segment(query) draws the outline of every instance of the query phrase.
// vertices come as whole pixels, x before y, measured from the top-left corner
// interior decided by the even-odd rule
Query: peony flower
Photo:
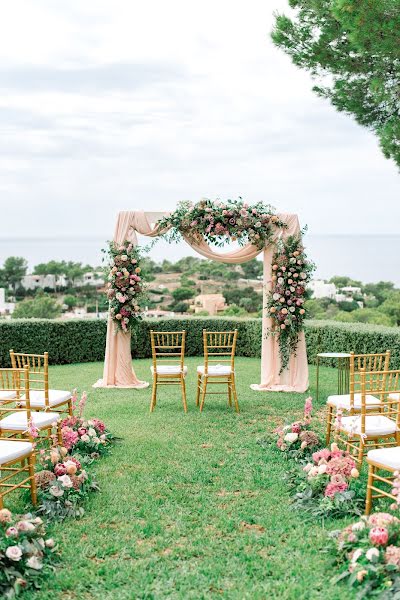
[[[399,519],[393,515],[389,513],[378,512],[373,514],[368,517],[368,525],[375,527],[385,527],[393,523],[398,523]]]
[[[370,530],[369,534],[369,538],[371,542],[375,545],[386,545],[388,541],[389,536],[388,531],[385,527],[374,527]]]
[[[348,487],[348,483],[347,482],[339,483],[334,483],[330,482],[327,486],[324,493],[324,496],[333,498],[336,494],[346,491]]]
[[[6,549],[5,553],[7,557],[11,560],[16,562],[20,560],[22,556],[22,552],[19,546],[15,545],[14,546],[10,546]]]
[[[7,509],[1,509],[0,512],[0,523],[8,523],[12,521],[12,513]]]
[[[299,434],[301,431],[301,424],[298,422],[294,423],[293,423],[291,427],[292,432],[295,433]]]
[[[376,548],[373,547],[366,551],[366,557],[368,561],[372,562],[379,558],[379,550]],[[388,546],[387,550],[390,550],[388,549],[394,547],[392,546]]]
[[[43,565],[41,561],[35,556],[31,556],[27,561],[27,566],[32,569],[37,570],[38,570],[42,569]]]
[[[67,471],[65,464],[61,463],[59,463],[55,465],[54,469],[54,473],[57,477],[65,475]]]
[[[20,520],[16,525],[16,526],[19,531],[28,532],[33,531],[35,530],[35,526],[33,524],[26,520]]]
[[[5,535],[8,537],[16,537],[19,535],[18,531],[16,527],[10,527],[6,530]]]
[[[69,488],[73,487],[72,481],[69,475],[66,474],[58,478],[58,482],[59,480],[65,488]]]

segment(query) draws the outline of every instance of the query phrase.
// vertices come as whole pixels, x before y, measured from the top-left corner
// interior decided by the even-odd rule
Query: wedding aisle
[[[96,464],[95,471],[101,490],[86,504],[86,514],[82,520],[71,520],[51,526],[60,544],[62,558],[53,578],[48,578],[40,592],[27,591],[30,600],[79,599],[194,598],[259,599],[264,598],[341,600],[354,597],[346,587],[327,585],[332,556],[323,552],[327,542],[326,530],[318,523],[312,525],[290,507],[287,485],[282,479],[285,458],[274,450],[263,448],[256,442],[284,420],[302,416],[305,394],[254,394],[248,388],[259,372],[259,359],[237,358],[237,379],[241,413],[237,415],[228,410],[223,397],[211,396],[201,415],[195,407],[195,374],[199,359],[188,358],[188,415],[183,414],[178,388],[162,389],[154,414],[149,413],[150,394],[148,390],[130,390],[89,389],[100,367],[98,363],[51,367],[51,379],[61,389],[72,382],[81,390],[90,390],[86,413],[105,420],[113,433],[124,439],[113,447],[111,455]],[[322,393],[336,386],[336,371],[322,369]],[[150,360],[136,360],[135,367],[139,378],[148,378]],[[325,528],[338,529],[347,522],[335,520]],[[325,421],[315,418],[322,431]],[[310,380],[314,382],[314,370],[311,366]]]

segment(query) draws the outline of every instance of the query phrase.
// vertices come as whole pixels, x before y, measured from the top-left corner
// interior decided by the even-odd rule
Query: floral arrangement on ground
[[[117,330],[127,332],[132,326],[136,319],[140,319],[144,308],[145,292],[145,286],[141,266],[140,266],[143,250],[139,247],[126,240],[121,245],[110,241],[107,253],[110,271],[108,276],[107,291],[106,291],[109,302],[109,306],[110,314],[115,324]]]
[[[39,588],[41,579],[50,573],[56,557],[56,545],[53,539],[46,537],[46,531],[42,519],[29,514],[22,516],[13,515],[8,509],[0,509],[0,598],[12,598],[16,596],[23,590],[29,587]]]
[[[290,236],[285,240],[279,241],[272,263],[272,286],[267,299],[267,312],[272,321],[272,327],[269,334],[278,335],[281,364],[281,372],[288,366],[291,355],[296,354],[300,332],[303,331],[306,312],[304,306],[306,298],[306,288],[316,266],[307,258],[302,241],[302,236]]]
[[[336,443],[332,443],[330,448],[324,448],[313,453],[312,460],[302,467],[288,471],[286,478],[290,486],[295,493],[293,499],[294,506],[314,517],[338,517],[351,514],[359,515],[363,512],[365,497],[365,486],[358,481],[359,473],[355,462],[348,452],[340,449]]]
[[[286,223],[280,220],[272,207],[261,202],[251,205],[239,198],[238,200],[214,201],[207,199],[203,199],[196,203],[185,201],[179,203],[175,211],[158,221],[158,228],[162,233],[165,229],[164,237],[169,241],[180,241],[183,235],[192,241],[197,242],[203,239],[217,246],[222,246],[231,241],[236,241],[241,245],[250,243],[261,249],[268,243],[273,243],[276,230],[287,227]]]
[[[357,522],[346,527],[341,531],[333,532],[332,536],[335,541],[335,548],[337,555],[336,565],[341,572],[333,578],[333,583],[340,581],[346,581],[351,588],[356,588],[359,592],[358,597],[363,598],[372,596],[382,598],[400,598],[400,521],[394,514],[378,512],[368,516],[364,516]],[[333,551],[330,546],[327,551]]]

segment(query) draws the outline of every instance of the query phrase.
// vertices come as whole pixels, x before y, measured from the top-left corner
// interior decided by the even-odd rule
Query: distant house
[[[26,290],[35,290],[39,288],[43,289],[48,288],[55,289],[55,287],[63,287],[67,285],[66,280],[64,276],[56,276],[51,274],[45,275],[38,275],[30,274],[24,276],[21,281],[21,286]]]
[[[89,285],[96,287],[102,287],[104,284],[104,274],[101,270],[96,272],[87,272],[83,274],[82,278],[76,281],[76,285],[81,286]]]
[[[5,299],[5,290],[4,288],[0,288],[0,315],[6,315],[11,314],[14,310],[15,306],[15,302],[6,302]]]
[[[218,293],[216,294],[201,294],[195,297],[194,304],[190,307],[194,312],[196,314],[202,311],[207,311],[211,315],[215,315],[219,312],[224,311],[227,307],[225,299],[223,295]]]
[[[308,285],[308,289],[313,292],[313,298],[318,299],[323,298],[327,298],[334,299],[337,293],[337,289],[334,283],[327,283],[323,280],[312,280]]]

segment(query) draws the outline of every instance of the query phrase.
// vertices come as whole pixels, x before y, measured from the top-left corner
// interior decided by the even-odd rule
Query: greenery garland
[[[303,329],[306,312],[304,305],[306,297],[306,287],[316,266],[308,259],[303,246],[301,234],[279,241],[272,262],[272,286],[267,299],[267,312],[273,323],[270,334],[277,335],[278,339],[281,361],[281,372],[288,366],[291,355],[296,353],[300,333]]]
[[[261,249],[266,245],[273,242],[274,235],[277,229],[288,227],[275,213],[273,208],[260,202],[250,206],[240,198],[238,200],[214,201],[207,199],[203,199],[194,204],[187,201],[180,202],[174,212],[158,221],[159,230],[168,229],[164,236],[168,241],[180,241],[183,234],[195,243],[203,239],[208,242],[220,247],[232,241],[237,241],[241,246],[250,243]]]
[[[109,302],[109,306],[110,314],[116,326],[117,330],[125,332],[129,331],[135,321],[140,319],[144,308],[143,303],[145,296],[145,287],[140,264],[143,250],[139,247],[134,245],[126,239],[121,245],[114,242],[109,242],[108,254],[110,271],[108,277],[107,291],[106,291]]]

